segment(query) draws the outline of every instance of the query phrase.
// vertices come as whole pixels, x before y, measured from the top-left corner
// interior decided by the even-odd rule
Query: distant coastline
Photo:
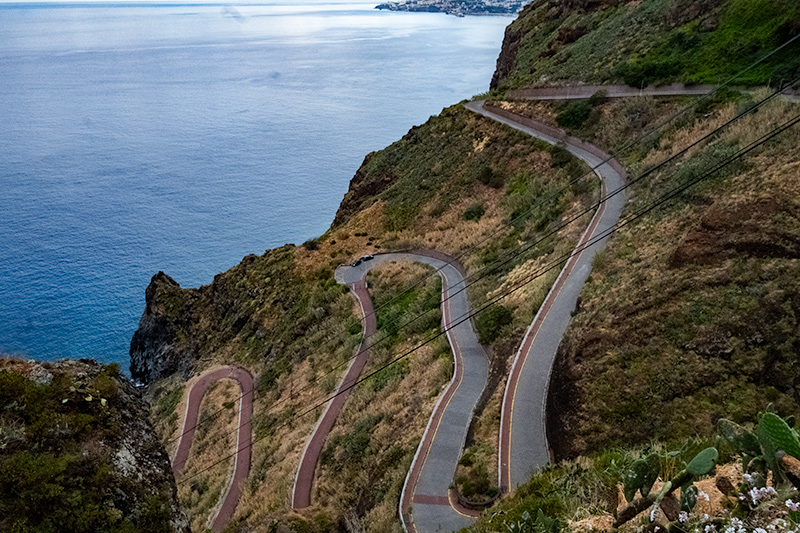
[[[516,15],[529,1],[517,0],[489,0],[485,1],[477,0],[402,0],[400,1],[391,1],[377,5],[375,8],[381,10],[416,12],[423,12],[444,13],[460,17],[471,15]]]

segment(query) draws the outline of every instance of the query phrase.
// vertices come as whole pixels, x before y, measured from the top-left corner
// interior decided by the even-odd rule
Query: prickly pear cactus
[[[681,510],[686,512],[691,513],[697,503],[698,489],[694,484],[687,484],[681,488],[680,502]]]
[[[714,467],[718,458],[719,454],[716,448],[712,447],[709,447],[698,453],[690,462],[686,467],[686,471],[696,477],[707,475]]]
[[[635,497],[637,489],[644,498],[649,494],[660,473],[660,462],[657,453],[652,453],[647,456],[634,462],[625,472],[623,476],[623,491],[627,501],[632,501]]]
[[[772,470],[774,475],[782,479],[782,474],[775,455],[778,451],[783,451],[796,458],[800,459],[800,442],[787,423],[780,417],[773,413],[767,412],[760,418],[756,432],[760,443],[764,453],[764,458],[768,467]]]
[[[726,440],[742,455],[746,454],[753,457],[757,456],[761,454],[761,449],[756,435],[737,424],[727,419],[721,418],[717,424],[719,434]]]

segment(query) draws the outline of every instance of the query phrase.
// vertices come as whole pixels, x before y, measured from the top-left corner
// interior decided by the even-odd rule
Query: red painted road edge
[[[339,394],[339,391],[350,386],[358,380],[369,358],[370,350],[362,348],[367,340],[371,338],[376,332],[376,318],[368,291],[364,280],[350,284],[351,292],[360,305],[362,314],[362,329],[364,337],[357,351],[358,355],[349,366],[342,380],[334,393],[334,398],[329,403],[307,443],[302,456],[295,480],[292,498],[292,508],[297,509],[303,509],[310,506],[314,473],[325,442],[350,393],[351,389]]]
[[[212,525],[212,530],[216,532],[222,531],[232,516],[240,498],[243,484],[249,474],[251,463],[251,425],[252,419],[254,383],[252,375],[245,369],[237,367],[224,367],[204,375],[193,384],[189,393],[183,427],[189,429],[182,432],[172,467],[175,478],[179,478],[187,462],[197,424],[201,402],[206,390],[220,379],[229,378],[238,382],[241,393],[237,437],[237,451],[234,461],[234,472]]]
[[[524,362],[528,355],[532,344],[543,321],[582,252],[569,257],[555,284],[551,289],[535,318],[525,335],[523,342],[518,351],[520,355],[516,359],[509,374],[506,390],[513,393],[504,395],[501,412],[506,413],[511,412],[514,402],[516,389]],[[509,466],[510,462],[511,422],[511,416],[503,416],[501,424],[499,470],[499,482],[501,493],[506,494],[510,491],[510,476]],[[606,203],[604,201],[595,213],[589,225],[576,246],[577,250],[585,245],[591,238],[605,210]],[[600,197],[603,198],[607,194],[606,181],[602,180]],[[528,126],[539,126],[532,120],[526,121],[518,120]],[[503,115],[511,120],[517,119],[512,113],[506,111]],[[611,156],[600,151],[601,158],[608,160]],[[608,164],[619,166],[616,160],[610,160]],[[581,148],[585,148],[585,143],[581,142]],[[596,148],[592,152],[599,152]]]
[[[401,494],[400,509],[402,521],[407,533],[418,533],[410,512],[413,502],[430,504],[451,505],[458,511],[465,515],[477,516],[481,513],[469,510],[460,505],[452,498],[448,498],[415,494],[417,484],[423,466],[430,450],[435,434],[431,429],[438,427],[447,405],[463,380],[463,357],[457,345],[447,336],[454,355],[454,375],[445,392],[435,406],[416,456],[413,462]],[[448,295],[449,289],[443,281],[442,296],[442,328],[447,331],[451,326]],[[446,261],[463,272],[463,267],[451,257],[437,252],[437,255],[425,254]]]

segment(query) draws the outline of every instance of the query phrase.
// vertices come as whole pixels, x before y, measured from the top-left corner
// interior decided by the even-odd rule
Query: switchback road
[[[251,423],[253,408],[253,377],[248,371],[238,367],[225,366],[203,375],[191,385],[186,405],[180,438],[173,462],[173,474],[177,480],[182,473],[187,461],[198,421],[201,402],[206,390],[220,379],[228,378],[237,381],[241,391],[236,438],[236,451],[233,472],[216,510],[216,515],[211,520],[211,529],[216,532],[222,531],[232,516],[235,510],[242,492],[242,485],[249,475],[251,459]]]
[[[567,261],[529,328],[514,359],[507,383],[502,406],[498,465],[501,491],[508,492],[528,480],[532,472],[550,462],[550,454],[546,436],[545,411],[550,374],[558,346],[569,323],[579,295],[591,271],[593,256],[603,248],[609,239],[602,239],[572,257]],[[625,171],[615,160],[597,148],[567,135],[563,132],[530,119],[516,116],[504,110],[496,108],[487,109],[482,102],[469,102],[467,108],[551,144],[563,146],[574,155],[587,163],[602,180],[602,196],[623,186],[626,180]],[[612,227],[619,219],[625,200],[625,193],[610,198],[601,204],[580,240],[576,250],[598,235]]]

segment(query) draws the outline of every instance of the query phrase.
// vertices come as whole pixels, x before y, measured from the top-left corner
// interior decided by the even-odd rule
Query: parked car
[[[360,261],[366,261],[374,259],[374,256],[372,255],[366,255],[361,258]]]
[[[354,261],[353,261],[350,266],[352,267],[356,267],[361,264],[362,260],[363,259],[358,259]]]

